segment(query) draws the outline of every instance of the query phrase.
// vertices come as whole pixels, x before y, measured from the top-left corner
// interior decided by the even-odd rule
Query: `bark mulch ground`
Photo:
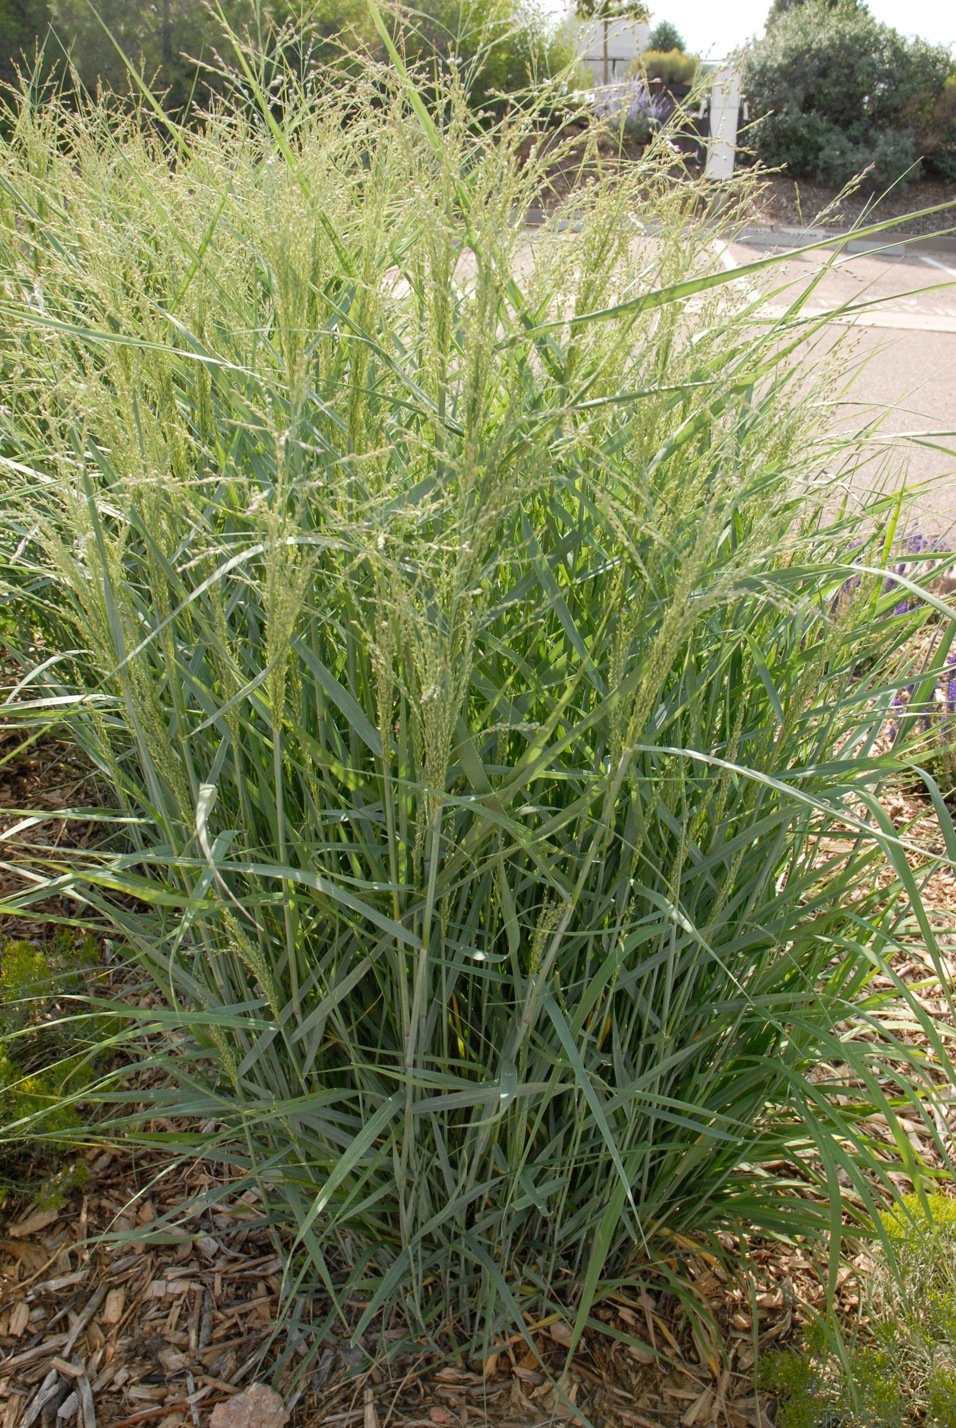
[[[325,1304],[299,1304],[294,1322],[281,1316],[282,1263],[267,1225],[248,1194],[194,1216],[182,1231],[149,1238],[149,1224],[204,1191],[209,1181],[199,1167],[170,1177],[119,1152],[89,1156],[89,1185],[60,1208],[26,1209],[0,1231],[0,1428],[131,1428],[142,1423],[164,1428],[204,1428],[215,1408],[255,1381],[269,1381],[278,1360],[286,1360],[278,1379],[294,1428],[433,1428],[485,1424],[508,1428],[578,1421],[576,1407],[593,1423],[638,1428],[721,1424],[729,1428],[770,1428],[773,1401],[753,1388],[755,1354],[788,1341],[803,1304],[821,1295],[808,1258],[757,1245],[747,1249],[756,1288],[752,1297],[702,1260],[691,1263],[698,1293],[716,1315],[724,1353],[695,1344],[672,1300],[646,1292],[617,1298],[600,1311],[611,1328],[630,1335],[627,1347],[590,1334],[563,1380],[563,1395],[554,1388],[564,1366],[565,1330],[552,1322],[528,1328],[537,1353],[518,1338],[505,1343],[483,1365],[451,1366],[429,1355],[398,1360],[386,1375],[335,1330],[316,1343],[312,1319],[324,1319]],[[125,1244],[101,1237],[123,1235]]]

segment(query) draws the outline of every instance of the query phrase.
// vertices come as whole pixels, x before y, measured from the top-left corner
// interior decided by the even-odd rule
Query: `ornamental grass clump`
[[[827,434],[818,368],[794,370],[792,349],[824,324],[796,299],[782,317],[765,315],[712,259],[713,234],[693,187],[674,184],[666,140],[637,166],[608,168],[532,234],[523,215],[544,181],[533,109],[517,109],[490,134],[478,134],[453,87],[433,119],[398,65],[340,98],[298,94],[215,115],[201,134],[156,131],[104,109],[23,108],[5,150],[0,212],[4,583],[20,632],[10,640],[21,675],[4,708],[11,727],[55,727],[89,755],[98,808],[64,809],[59,841],[20,865],[6,907],[66,906],[129,952],[152,990],[125,1013],[148,1058],[137,1110],[116,1105],[122,1086],[104,1087],[101,1134],[122,1134],[219,1167],[224,1195],[255,1182],[300,1287],[320,1287],[358,1340],[380,1324],[477,1352],[553,1313],[583,1333],[600,1298],[651,1275],[701,1315],[685,1260],[697,1250],[728,1259],[735,1234],[821,1238],[861,1221],[914,1153],[894,1117],[898,1099],[934,1133],[919,1096],[947,1068],[945,1035],[912,1000],[929,1052],[910,1053],[895,1034],[906,995],[888,965],[913,917],[936,952],[915,879],[875,796],[894,757],[872,753],[894,691],[885,677],[902,634],[885,581],[891,502],[874,501],[863,526],[832,499],[857,448]],[[70,818],[103,832],[69,853]],[[638,239],[636,218],[653,218],[660,236]]]

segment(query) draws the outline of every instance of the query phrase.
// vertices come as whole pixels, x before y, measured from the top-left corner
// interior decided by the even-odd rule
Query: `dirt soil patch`
[[[856,194],[842,199],[834,188],[807,181],[797,181],[781,175],[767,177],[753,208],[753,222],[767,228],[789,228],[822,227],[841,231],[856,225],[877,222],[892,218],[906,219],[898,227],[894,227],[891,237],[956,234],[956,206],[940,213],[925,213],[920,217],[909,216],[945,204],[956,205],[956,183],[937,181],[922,181],[877,197]]]

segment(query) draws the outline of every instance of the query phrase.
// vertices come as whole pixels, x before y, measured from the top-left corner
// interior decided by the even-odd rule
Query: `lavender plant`
[[[595,116],[611,124],[624,136],[636,143],[646,144],[669,116],[673,106],[663,94],[653,94],[642,79],[630,79],[595,91],[591,100],[591,107]]]

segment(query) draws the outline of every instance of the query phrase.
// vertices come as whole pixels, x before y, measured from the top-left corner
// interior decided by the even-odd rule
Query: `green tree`
[[[60,53],[68,53],[80,84],[90,92],[100,87],[122,95],[136,88],[132,71],[141,71],[169,109],[179,112],[191,104],[203,107],[220,87],[240,80],[225,80],[223,72],[234,64],[233,43],[227,31],[251,37],[267,84],[279,65],[332,76],[353,64],[362,50],[386,58],[364,0],[221,0],[225,23],[199,0],[147,0],[137,9],[127,0],[97,0],[98,18],[85,0],[49,0]],[[408,61],[433,71],[455,66],[476,106],[495,104],[495,95],[525,88],[571,64],[570,46],[554,26],[524,10],[520,0],[422,0],[414,9],[394,12],[393,25]]]
[[[497,111],[506,96],[526,91],[572,66],[574,53],[566,35],[537,12],[525,8],[520,0],[423,0],[398,18],[396,37],[408,61],[437,78],[454,70],[464,86],[472,108],[478,112]]]
[[[199,80],[200,65],[209,50],[212,37],[212,17],[204,7],[193,0],[150,0],[134,6],[127,0],[98,0],[95,13],[85,0],[50,0],[53,28],[59,44],[68,56],[81,85],[90,90],[100,87],[122,94],[132,89],[130,67],[141,70],[174,110],[182,107]]]
[[[684,39],[676,27],[669,20],[662,20],[656,24],[651,32],[647,48],[650,50],[667,53],[673,50],[684,52],[686,47]]]
[[[773,23],[783,15],[807,3],[809,0],[774,0],[767,21],[768,26]],[[848,5],[858,10],[866,10],[866,6],[859,0],[824,0],[829,8],[833,9],[840,5]]]
[[[128,0],[98,0],[94,11],[86,0],[49,0],[53,29],[62,51],[68,55],[80,83],[89,90],[101,87],[123,95],[135,87],[130,68],[142,72],[170,110],[180,110],[192,101],[203,104],[217,86],[216,57],[231,50],[225,27],[241,34],[250,31],[260,36],[295,16],[309,13],[286,0],[222,0],[226,27],[216,13],[198,0],[147,0],[135,6]],[[341,17],[341,7],[336,6],[336,21]]]

